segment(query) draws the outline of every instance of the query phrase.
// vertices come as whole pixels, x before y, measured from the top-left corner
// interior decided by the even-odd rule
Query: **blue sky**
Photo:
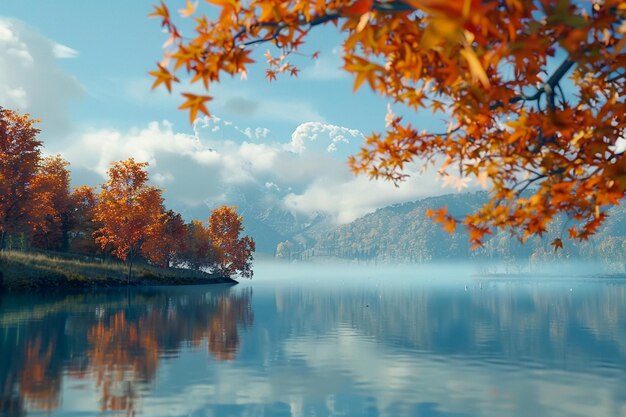
[[[314,31],[302,52],[322,51],[319,60],[301,59],[301,75],[297,78],[283,77],[270,84],[265,78],[262,54],[272,46],[263,44],[255,50],[258,64],[251,68],[247,80],[227,79],[211,88],[211,112],[219,118],[190,126],[187,113],[177,110],[181,98],[163,90],[151,91],[148,73],[162,57],[161,45],[166,39],[157,20],[146,18],[152,9],[152,1],[110,1],[106,2],[23,0],[0,3],[0,104],[41,118],[42,137],[49,153],[61,153],[71,162],[75,183],[100,184],[109,162],[131,156],[150,162],[152,179],[165,189],[168,204],[182,211],[187,207],[228,203],[231,195],[251,192],[288,209],[308,213],[325,212],[342,223],[383,206],[443,192],[433,175],[417,176],[399,189],[388,183],[373,183],[365,178],[354,178],[345,165],[347,156],[357,152],[364,134],[384,129],[387,100],[375,95],[366,87],[353,94],[351,77],[340,70],[340,33],[332,26]],[[425,113],[415,119],[425,128],[436,126],[438,121]],[[182,1],[169,1],[170,8],[175,10],[183,6]]]

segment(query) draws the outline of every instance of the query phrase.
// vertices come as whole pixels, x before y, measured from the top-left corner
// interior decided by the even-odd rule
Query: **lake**
[[[582,279],[486,279],[473,276],[471,267],[388,268],[372,267],[312,267],[259,264],[254,280],[230,287],[225,285],[153,288],[66,294],[4,295],[0,298],[0,414],[69,416],[112,415],[179,416],[412,416],[426,417],[513,416],[626,416],[626,285],[618,281]]]

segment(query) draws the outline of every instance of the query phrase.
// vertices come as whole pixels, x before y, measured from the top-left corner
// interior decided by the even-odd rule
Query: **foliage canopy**
[[[442,208],[428,213],[450,232],[464,222],[476,247],[496,228],[508,229],[521,240],[546,232],[548,223],[561,213],[570,219],[569,238],[587,240],[606,219],[605,208],[619,203],[626,193],[626,157],[619,143],[626,126],[625,82],[626,78],[626,2],[618,0],[575,2],[565,0],[298,0],[204,0],[218,9],[214,20],[190,1],[179,13],[182,19],[193,19],[193,34],[182,33],[180,22],[162,1],[151,15],[159,18],[168,35],[164,59],[152,73],[155,88],[163,84],[170,92],[173,84],[201,84],[207,90],[224,75],[245,75],[251,63],[251,46],[266,43],[278,48],[277,57],[268,51],[266,75],[271,82],[281,73],[297,75],[299,69],[288,60],[295,52],[300,54],[311,29],[319,25],[334,24],[345,34],[343,45],[344,70],[353,75],[355,90],[365,84],[392,102],[415,111],[440,112],[448,118],[447,132],[428,132],[389,111],[386,132],[369,134],[361,151],[349,161],[352,170],[398,182],[405,178],[408,163],[435,165],[448,180],[462,188],[472,177],[490,191],[490,199],[482,208],[460,220]],[[192,122],[199,113],[209,114],[206,104],[213,97],[183,91],[184,102],[179,109],[188,110]],[[560,237],[552,241],[555,248],[562,246]]]

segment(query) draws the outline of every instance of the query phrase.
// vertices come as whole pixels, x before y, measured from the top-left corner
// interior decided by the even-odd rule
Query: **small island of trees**
[[[250,236],[240,236],[243,231],[242,218],[233,207],[222,206],[213,210],[207,222],[196,220],[186,223],[180,214],[165,207],[161,189],[148,184],[147,163],[129,159],[112,163],[108,171],[108,178],[98,192],[95,187],[81,186],[72,189],[68,162],[59,155],[42,157],[42,142],[36,139],[39,131],[29,114],[21,115],[14,111],[0,107],[0,254],[0,277],[17,259],[34,267],[45,257],[50,258],[49,267],[53,258],[58,262],[73,260],[73,265],[109,262],[115,259],[124,262],[126,284],[133,278],[133,267],[138,264],[148,268],[150,276],[181,276],[181,271],[196,272],[196,277],[229,278],[236,275],[250,279],[253,274],[251,266],[255,244]],[[78,268],[81,281],[89,281],[88,268]]]

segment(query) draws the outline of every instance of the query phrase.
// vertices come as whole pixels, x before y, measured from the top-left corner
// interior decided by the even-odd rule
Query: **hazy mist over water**
[[[543,274],[561,274],[558,278],[484,276],[484,266],[462,264],[417,266],[306,264],[260,262],[255,267],[255,278],[233,287],[219,286],[169,287],[60,295],[3,295],[0,301],[0,344],[3,357],[0,363],[0,415],[94,415],[104,411],[111,415],[182,416],[495,416],[626,416],[626,281],[590,278],[599,271],[592,265],[570,265],[577,278],[562,265],[540,267]]]
[[[613,271],[604,264],[597,262],[564,260],[560,261],[530,263],[526,261],[512,262],[490,262],[479,260],[474,262],[462,261],[435,262],[418,264],[383,262],[354,262],[333,260],[324,262],[288,261],[279,261],[264,260],[255,262],[255,276],[252,281],[253,286],[262,285],[267,282],[288,281],[296,285],[309,285],[317,283],[337,283],[362,285],[366,283],[395,283],[420,281],[439,283],[467,283],[482,279],[506,279],[515,280],[546,276],[556,279],[566,279],[611,278]],[[239,281],[245,285],[247,280]]]

